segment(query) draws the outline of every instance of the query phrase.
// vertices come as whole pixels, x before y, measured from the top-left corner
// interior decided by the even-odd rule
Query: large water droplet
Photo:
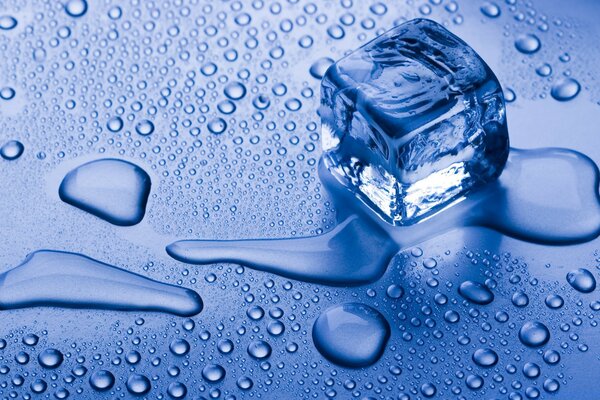
[[[221,366],[217,364],[208,364],[203,368],[202,373],[203,378],[209,382],[213,383],[218,382],[224,379],[226,374],[225,369]]]
[[[109,371],[105,370],[99,370],[90,375],[89,382],[92,388],[98,391],[106,391],[113,387],[115,382],[115,378],[113,374]]]
[[[524,323],[519,332],[519,338],[523,344],[529,347],[539,347],[545,345],[549,341],[550,337],[550,333],[547,327],[542,323],[538,321],[531,321]]]
[[[126,383],[127,390],[134,395],[141,395],[145,394],[149,392],[151,388],[151,384],[149,379],[145,376],[140,374],[132,374],[128,379]]]
[[[14,160],[19,158],[23,154],[24,150],[24,145],[20,142],[16,140],[10,140],[3,145],[0,149],[0,156],[7,160]]]
[[[321,354],[329,360],[341,366],[355,368],[369,366],[376,362],[382,354],[390,334],[390,327],[383,315],[376,310],[366,305],[358,303],[348,303],[330,308],[321,314],[314,323],[312,334],[314,343]]]
[[[490,303],[494,300],[494,296],[492,292],[486,286],[476,282],[470,281],[465,281],[460,285],[458,290],[460,295],[466,299],[476,304],[485,305]]]
[[[528,54],[532,54],[538,51],[541,47],[541,43],[539,39],[536,35],[532,34],[524,34],[519,36],[518,36],[515,42],[515,46],[521,53]]]
[[[57,349],[50,348],[45,350],[38,355],[38,361],[42,367],[49,369],[53,369],[59,367],[62,363],[64,359],[63,354]]]
[[[247,349],[249,355],[256,359],[263,359],[268,358],[271,354],[272,350],[270,345],[266,342],[262,340],[255,340],[250,343]]]
[[[143,219],[151,184],[150,178],[146,172],[136,165],[123,160],[113,159],[102,159],[89,162],[74,169],[67,174],[60,185],[59,192],[60,198],[65,202],[116,225],[123,226],[130,226],[138,223]]]
[[[69,0],[65,5],[65,10],[67,14],[73,17],[80,17],[84,15],[87,11],[88,5],[86,0]]]
[[[477,349],[473,354],[472,358],[475,363],[480,366],[485,367],[491,367],[495,365],[498,361],[498,355],[494,350],[487,348],[483,349]]]
[[[572,78],[564,78],[559,80],[554,83],[551,89],[551,95],[555,100],[562,101],[568,101],[574,98],[579,94],[581,87],[578,81]]]
[[[154,129],[154,125],[150,120],[144,119],[146,120],[142,120],[136,124],[135,129],[137,133],[143,136],[147,136],[153,133],[155,128]]]
[[[582,293],[590,293],[594,291],[596,287],[596,280],[592,273],[588,270],[583,268],[579,268],[568,273],[566,278],[569,284],[576,290]]]
[[[0,30],[10,30],[16,27],[18,22],[17,21],[14,17],[7,15],[3,15],[1,16],[0,17]]]

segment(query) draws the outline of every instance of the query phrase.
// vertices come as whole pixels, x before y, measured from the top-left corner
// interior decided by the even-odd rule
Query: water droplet
[[[495,3],[491,2],[487,2],[482,5],[480,9],[482,13],[486,16],[490,18],[496,18],[500,16],[501,12],[500,7]]]
[[[484,382],[483,378],[481,376],[474,374],[469,374],[465,380],[465,382],[468,388],[472,390],[477,390],[481,388],[483,386]]]
[[[154,124],[149,120],[142,120],[136,124],[135,129],[137,133],[143,136],[151,135],[154,131]]]
[[[7,15],[3,15],[1,16],[0,17],[0,30],[10,30],[16,27],[18,23],[16,19],[14,17]]]
[[[132,374],[128,379],[126,383],[127,390],[134,395],[141,395],[146,394],[150,391],[151,387],[150,380],[146,376],[139,374]]]
[[[560,387],[560,385],[558,381],[554,379],[546,379],[543,384],[543,387],[545,391],[549,393],[553,393],[558,391]]]
[[[224,94],[229,98],[233,100],[238,100],[244,97],[246,93],[246,88],[242,83],[238,82],[232,82],[226,86],[224,90]]]
[[[316,79],[322,79],[325,74],[327,70],[335,61],[328,57],[323,57],[315,61],[311,66],[309,70],[310,74]]]
[[[84,15],[87,11],[88,5],[86,0],[69,0],[65,5],[65,10],[67,14],[73,17],[80,17]]]
[[[245,377],[240,377],[237,382],[237,386],[242,390],[248,390],[252,388],[253,386],[253,380],[252,382],[251,378],[247,377],[243,376]]]
[[[74,169],[67,174],[60,185],[59,193],[61,200],[111,223],[120,226],[129,226],[137,224],[143,219],[151,184],[149,175],[138,166],[127,161],[115,159],[101,159],[86,163]]]
[[[345,36],[345,32],[343,28],[343,27],[338,24],[333,24],[335,25],[332,25],[327,28],[327,32],[330,37],[337,40],[341,39]]]
[[[437,393],[437,389],[434,384],[430,383],[425,383],[421,385],[420,390],[423,396],[429,398],[433,397]]]
[[[0,156],[6,160],[14,160],[19,158],[23,154],[24,150],[24,145],[20,142],[16,140],[12,140],[5,143],[0,149]]]
[[[522,291],[518,291],[513,294],[512,299],[511,299],[513,304],[517,307],[524,307],[528,305],[529,303],[529,299],[527,295],[527,294]]]
[[[549,308],[554,309],[560,308],[563,306],[564,302],[563,298],[559,295],[553,294],[551,294],[546,297],[545,302],[545,303]]]
[[[530,362],[528,362],[524,364],[523,369],[523,374],[528,378],[532,379],[536,378],[540,375],[541,371],[539,366],[537,364]]]
[[[398,299],[403,296],[404,292],[404,289],[400,286],[396,284],[392,284],[387,288],[386,293],[390,298],[394,299]]]
[[[544,77],[546,77],[552,74],[552,69],[551,67],[547,62],[536,68],[536,72],[539,76]]]
[[[179,382],[173,382],[168,386],[167,391],[168,395],[172,397],[172,398],[179,399],[184,398],[187,394],[187,388],[183,383]]]
[[[539,347],[545,345],[549,341],[550,337],[550,333],[547,327],[543,323],[536,321],[531,321],[524,323],[519,332],[519,338],[523,344],[529,347]]]
[[[117,132],[121,130],[123,126],[123,121],[120,116],[115,116],[110,119],[107,123],[107,127],[109,131],[113,132]]]
[[[489,304],[494,300],[494,296],[490,289],[484,285],[476,282],[470,281],[464,281],[459,287],[458,291],[461,296],[470,301],[476,304],[483,305]]]
[[[513,89],[509,88],[505,88],[503,91],[504,96],[507,103],[511,103],[515,101],[517,97],[516,94]]]
[[[110,371],[104,370],[100,370],[93,373],[89,378],[89,382],[92,388],[98,391],[106,391],[110,389],[114,386],[115,381],[115,377]]]
[[[234,345],[232,341],[228,339],[223,339],[219,341],[217,346],[219,351],[220,352],[224,354],[228,354],[232,352],[234,348]]]
[[[551,89],[551,95],[555,100],[562,101],[568,101],[574,98],[579,94],[581,87],[578,81],[574,79],[569,77],[569,78],[560,79],[554,83]]]
[[[13,88],[9,87],[4,87],[0,89],[0,98],[4,100],[10,100],[14,98],[16,94],[16,92]]]
[[[596,282],[595,278],[592,273],[588,270],[584,268],[579,268],[568,273],[566,278],[569,284],[576,290],[582,293],[590,293],[594,291],[596,287]]]
[[[172,353],[177,356],[182,356],[188,353],[190,349],[190,345],[188,341],[184,339],[176,339],[171,342],[171,343],[169,348]]]
[[[390,334],[390,327],[386,319],[376,310],[366,305],[358,303],[347,303],[342,305],[335,306],[323,312],[314,323],[312,334],[314,343],[321,354],[329,360],[344,367],[356,368],[370,365],[376,362],[382,354]]]
[[[209,382],[213,383],[218,382],[224,379],[226,374],[225,369],[221,366],[217,364],[208,364],[203,368],[202,373],[203,378]]]
[[[216,134],[222,134],[225,130],[227,128],[227,124],[224,119],[223,119],[219,117],[212,119],[208,124],[208,128],[211,133]]]
[[[482,367],[491,367],[495,365],[498,361],[498,357],[497,353],[493,350],[489,348],[483,349],[477,349],[473,354],[472,358],[474,362],[478,365]]]
[[[246,313],[249,318],[253,320],[261,320],[265,313],[263,308],[259,306],[253,306],[248,309]]]
[[[88,9],[88,5],[86,0],[68,0],[64,7],[66,12],[69,16],[77,18],[82,16],[86,13]]]
[[[255,340],[250,343],[247,349],[249,355],[256,359],[263,359],[268,358],[271,354],[272,349],[270,345],[266,342],[262,340]]]
[[[515,42],[515,46],[520,53],[528,54],[532,54],[538,51],[541,47],[541,43],[539,39],[536,35],[532,34],[523,34],[518,36]]]
[[[51,348],[45,350],[38,355],[38,361],[42,367],[49,369],[53,369],[59,367],[62,363],[64,358],[62,353],[58,350]]]

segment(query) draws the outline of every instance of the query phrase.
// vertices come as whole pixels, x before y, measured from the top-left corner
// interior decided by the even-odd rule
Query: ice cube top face
[[[464,197],[467,192],[497,178],[505,165],[509,147],[503,95],[499,82],[491,70],[472,48],[442,26],[430,20],[416,19],[400,25],[371,41],[331,66],[322,80],[321,95],[322,140],[325,163],[332,174],[386,221],[396,225],[414,224]]]

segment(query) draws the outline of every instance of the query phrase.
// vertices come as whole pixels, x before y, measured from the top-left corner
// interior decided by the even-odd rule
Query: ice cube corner
[[[464,197],[470,191],[496,179],[505,165],[509,150],[509,142],[502,89],[495,75],[476,52],[463,41],[436,22],[425,19],[415,19],[396,26],[335,63],[328,69],[321,83],[322,140],[325,164],[331,173],[382,218],[393,225],[408,225],[416,223]]]

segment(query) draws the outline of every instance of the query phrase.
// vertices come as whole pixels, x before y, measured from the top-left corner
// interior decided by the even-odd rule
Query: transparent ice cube
[[[467,192],[498,177],[506,163],[509,147],[503,95],[499,82],[491,70],[471,47],[439,24],[425,19],[415,19],[402,24],[381,35],[332,65],[323,77],[321,91],[322,138],[325,163],[332,174],[385,220],[396,225],[407,225],[415,223],[464,197]]]

